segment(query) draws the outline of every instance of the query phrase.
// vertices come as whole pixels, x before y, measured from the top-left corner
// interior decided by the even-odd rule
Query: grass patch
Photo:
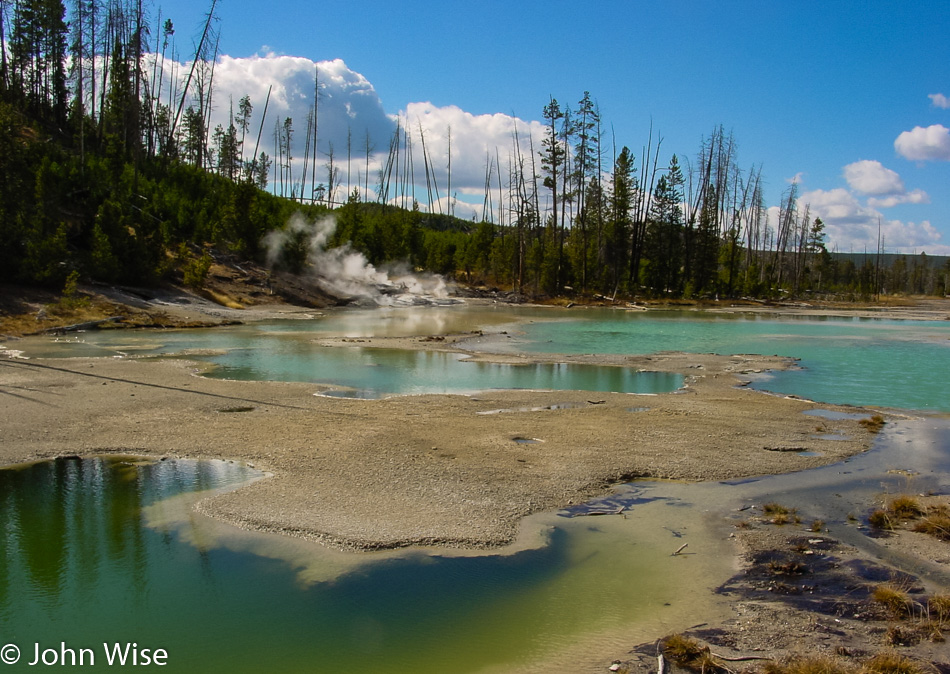
[[[914,519],[925,513],[919,502],[916,498],[906,495],[900,495],[891,500],[888,505],[888,509],[893,515],[899,519]]]
[[[870,674],[923,674],[923,669],[918,663],[895,652],[889,650],[880,652],[865,662],[862,668],[863,672]]]
[[[916,519],[926,512],[917,498],[906,495],[899,495],[890,500],[884,508],[875,509],[869,516],[869,524],[873,527],[880,529],[893,530],[899,522]],[[944,524],[950,525],[950,513],[946,513],[943,518],[934,520],[935,532]],[[937,515],[942,514],[947,509],[931,509]],[[915,530],[921,530],[916,527]]]
[[[815,519],[811,524],[809,528],[811,532],[821,532],[825,525],[824,520],[819,519]]]
[[[869,432],[876,433],[882,430],[886,423],[882,415],[874,415],[871,417],[859,420],[859,424],[865,427]]]
[[[913,531],[927,534],[935,537],[941,540],[950,540],[950,515],[939,512],[932,512],[914,525]]]
[[[770,502],[763,505],[762,509],[764,514],[770,516],[772,524],[781,525],[791,522],[800,523],[801,521],[796,509],[788,508],[776,502]]]
[[[700,645],[698,641],[677,633],[664,638],[661,644],[661,648],[664,655],[678,666],[682,668],[697,672],[724,672],[728,671],[711,653],[709,647]]]
[[[880,605],[894,618],[902,618],[910,615],[914,604],[907,591],[893,584],[886,583],[876,586],[871,593],[871,599],[876,603]]]
[[[942,622],[947,621],[950,617],[950,595],[946,594],[935,594],[929,598],[927,606],[929,614],[932,620],[936,620]]]
[[[876,509],[870,514],[868,519],[870,526],[880,529],[892,530],[894,528],[892,519],[887,511],[883,509]]]
[[[812,657],[795,657],[783,662],[769,662],[764,664],[760,670],[765,674],[856,674],[858,670],[855,666],[827,656],[814,656]]]

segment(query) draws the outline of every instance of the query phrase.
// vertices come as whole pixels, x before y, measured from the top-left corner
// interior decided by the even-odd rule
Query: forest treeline
[[[0,0],[0,281],[61,287],[70,276],[107,282],[150,283],[191,270],[191,282],[201,283],[200,248],[211,245],[251,259],[261,259],[263,235],[286,224],[295,212],[317,220],[332,211],[338,224],[330,245],[350,244],[375,264],[398,261],[463,280],[509,288],[526,295],[597,294],[612,297],[794,296],[817,292],[866,297],[882,293],[947,294],[950,263],[939,265],[925,255],[886,257],[881,244],[861,260],[828,252],[822,222],[799,204],[796,184],[784,193],[777,220],[768,221],[760,168],[739,166],[736,141],[721,127],[714,127],[693,158],[661,155],[662,141],[651,134],[638,153],[607,140],[599,109],[586,91],[573,107],[551,98],[542,108],[544,133],[539,145],[513,131],[504,167],[499,153],[486,164],[485,205],[479,222],[432,211],[431,156],[422,148],[430,204],[423,210],[410,183],[412,139],[399,125],[371,190],[367,174],[344,189],[332,153],[319,169],[327,182],[317,185],[317,106],[307,119],[304,161],[292,156],[293,119],[276,120],[273,126],[273,157],[260,149],[268,103],[241,98],[227,123],[210,128],[217,40],[213,1],[187,72],[166,72],[166,54],[176,57],[173,22],[160,16],[148,21],[141,0],[76,0],[68,9],[62,0]],[[282,258],[292,272],[304,268],[307,242],[300,239]],[[256,106],[264,110],[259,124],[252,124]]]

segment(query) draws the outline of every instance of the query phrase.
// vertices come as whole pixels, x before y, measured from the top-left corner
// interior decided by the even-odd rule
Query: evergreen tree
[[[655,187],[648,218],[644,249],[646,261],[644,283],[653,290],[654,294],[661,295],[675,291],[681,262],[681,252],[683,221],[681,204],[682,194],[678,191],[677,178],[674,174],[679,168],[674,154],[669,174],[660,177]]]
[[[549,279],[544,285],[549,292],[553,291],[560,283],[561,262],[563,251],[559,244],[561,240],[558,216],[559,205],[563,198],[560,181],[563,173],[563,166],[567,153],[558,124],[563,121],[565,115],[557,101],[553,96],[543,110],[543,117],[545,121],[545,134],[542,140],[541,163],[544,176],[543,186],[551,191],[551,210],[549,226],[554,237],[544,237],[550,240],[548,244],[542,246],[542,252],[555,259],[553,281]],[[551,264],[545,261],[549,269]],[[564,226],[562,221],[560,228]]]
[[[628,263],[632,228],[632,211],[638,187],[635,175],[634,158],[628,147],[624,146],[617,158],[614,167],[610,192],[609,211],[604,230],[602,258],[608,271],[604,276],[601,287],[604,293],[615,293],[619,287]]]
[[[578,214],[574,224],[575,229],[579,229],[578,253],[574,256],[580,261],[581,287],[585,291],[588,283],[589,231],[592,225],[600,221],[601,200],[597,198],[588,201],[589,192],[594,197],[600,197],[600,146],[597,131],[600,121],[599,112],[590,97],[590,93],[585,91],[575,115],[572,132],[576,140],[574,151],[574,181],[576,186]]]

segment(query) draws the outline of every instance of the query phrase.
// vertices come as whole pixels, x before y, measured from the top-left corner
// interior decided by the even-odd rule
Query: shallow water
[[[314,320],[295,320],[208,330],[172,331],[104,331],[87,333],[67,339],[31,338],[14,345],[30,356],[102,356],[188,353],[217,365],[216,375],[240,379],[269,379],[318,382],[350,391],[353,397],[373,397],[393,393],[458,393],[497,388],[518,388],[656,393],[677,389],[682,379],[653,373],[636,373],[620,368],[571,365],[530,367],[467,362],[457,354],[394,351],[385,349],[319,347],[313,340],[330,337],[409,336],[478,330],[508,332],[508,337],[487,347],[502,352],[636,354],[675,351],[777,355],[800,359],[800,368],[761,376],[753,386],[828,403],[887,406],[906,409],[950,411],[950,396],[946,395],[946,372],[950,370],[950,322],[704,313],[695,311],[627,312],[617,310],[455,306],[406,309],[342,311]]]

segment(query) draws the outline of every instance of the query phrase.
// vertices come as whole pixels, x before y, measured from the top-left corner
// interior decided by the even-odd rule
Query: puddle
[[[633,413],[644,412],[648,411],[652,408],[644,407],[629,407],[625,409],[627,410],[625,411]]]
[[[539,444],[544,441],[539,439],[534,438],[524,437],[515,437],[511,439],[516,443],[524,445],[533,444]]]

